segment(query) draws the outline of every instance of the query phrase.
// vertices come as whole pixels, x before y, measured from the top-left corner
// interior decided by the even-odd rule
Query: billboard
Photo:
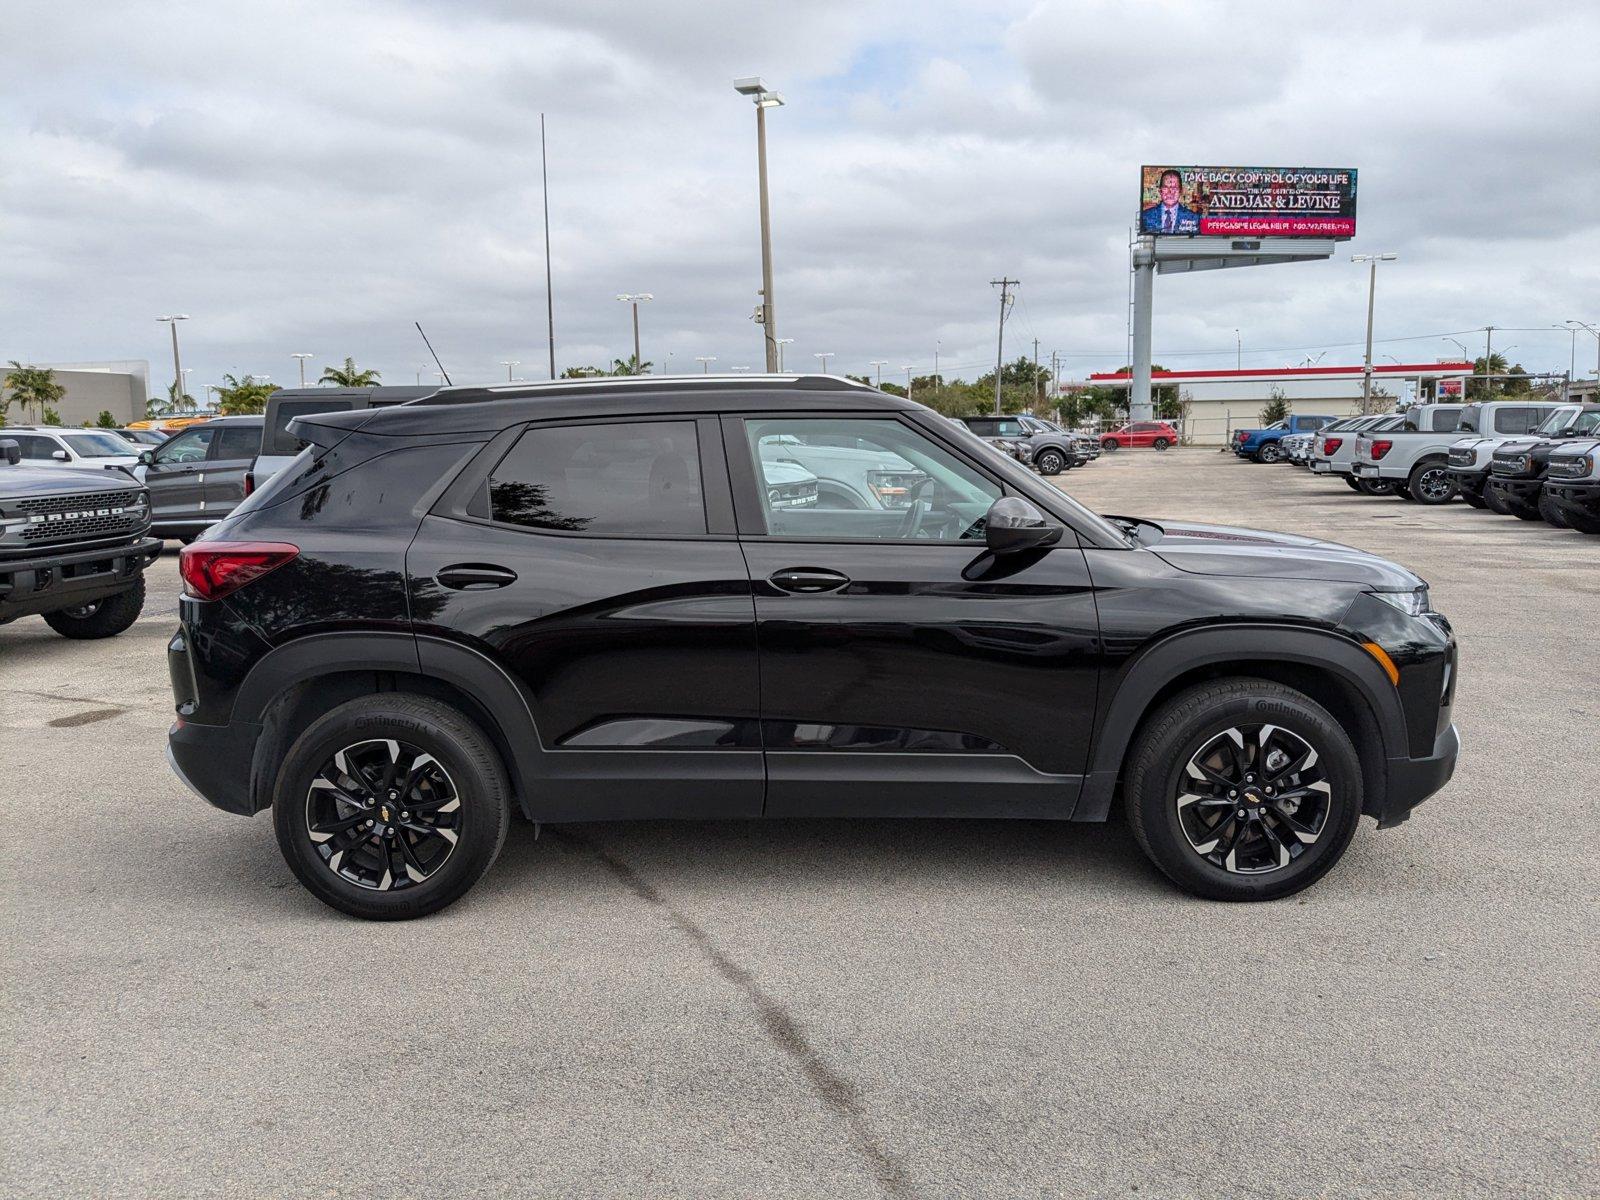
[[[1357,171],[1352,168],[1298,168],[1147,165],[1143,167],[1139,232],[1152,235],[1347,238],[1355,236]]]

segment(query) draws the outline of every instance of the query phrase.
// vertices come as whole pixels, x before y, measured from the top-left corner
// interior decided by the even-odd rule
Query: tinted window
[[[1435,409],[1431,415],[1430,431],[1450,431],[1456,429],[1461,419],[1462,408],[1454,406],[1448,406]]]
[[[155,454],[155,462],[159,464],[192,463],[204,460],[211,441],[217,431],[217,427],[207,426],[184,431],[164,444]]]
[[[968,419],[966,423],[969,429],[976,434],[983,437],[997,436],[996,432],[997,422],[989,419]]]
[[[4,431],[0,431],[0,438],[18,441],[23,460],[50,460],[54,452],[61,448],[53,439],[42,436]]]
[[[1540,410],[1523,407],[1496,409],[1493,420],[1495,431],[1504,434],[1517,434],[1529,432],[1538,422],[1541,417]]]
[[[529,428],[495,469],[489,481],[491,514],[496,521],[542,530],[621,536],[681,536],[707,533],[695,424],[688,421],[640,422]]]
[[[271,406],[270,430],[264,438],[258,430],[257,435],[260,452],[273,455],[296,455],[304,444],[289,434],[287,428],[289,421],[298,416],[320,413],[349,411],[355,406],[350,399],[324,399],[286,399]]]
[[[773,535],[849,539],[924,540],[981,540],[986,509],[1002,494],[999,486],[917,431],[891,418],[775,418],[746,420],[747,437],[759,471],[767,530]],[[854,448],[838,449],[845,440]]]
[[[254,425],[219,426],[210,458],[214,460],[229,460],[252,459],[259,453],[261,439],[261,428]]]
[[[87,432],[63,434],[63,438],[79,458],[101,458],[125,456],[135,453],[128,443],[114,433]]]

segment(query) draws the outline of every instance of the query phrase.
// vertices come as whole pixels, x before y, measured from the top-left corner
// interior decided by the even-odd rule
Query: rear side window
[[[259,453],[274,455],[296,455],[305,444],[288,433],[287,426],[293,418],[311,414],[350,411],[355,405],[350,399],[332,399],[324,400],[312,398],[284,400],[270,406],[266,435],[262,438],[258,432]]]
[[[1438,408],[1432,411],[1430,431],[1451,431],[1457,428],[1458,424],[1461,420],[1462,408],[1451,406]]]
[[[238,460],[255,458],[260,450],[261,429],[254,425],[218,426],[217,436],[211,446],[210,459],[215,460]]]
[[[1498,409],[1494,416],[1495,431],[1504,434],[1519,434],[1528,432],[1536,426],[1541,417],[1540,410],[1524,407]]]
[[[52,459],[53,453],[61,447],[49,437],[11,432],[0,433],[0,436],[17,442],[23,459],[29,461],[48,461]]]
[[[707,529],[695,423],[688,421],[663,421],[529,428],[489,476],[490,513],[494,521],[538,530],[616,536],[662,537],[704,535]]]

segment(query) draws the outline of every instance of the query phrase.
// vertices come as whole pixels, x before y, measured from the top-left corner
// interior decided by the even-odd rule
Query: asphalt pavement
[[[0,1192],[7,1196],[1018,1196],[1597,1195],[1600,1013],[1600,716],[1595,665],[1600,539],[1467,509],[1367,498],[1288,466],[1258,466],[1206,451],[1122,452],[1060,478],[1060,485],[1100,511],[1230,522],[1333,538],[1399,559],[1426,577],[1462,642],[1457,708],[1464,749],[1455,780],[1394,831],[1364,823],[1341,865],[1307,894],[1272,905],[1224,905],[1188,899],[1145,863],[1123,824],[865,821],[596,825],[513,830],[499,863],[467,899],[428,921],[381,926],[341,918],[301,890],[279,858],[267,815],[247,820],[214,811],[182,788],[163,761],[171,703],[163,658],[178,595],[174,554],[155,565],[145,618],[108,643],[68,643],[34,617],[0,629],[0,810],[4,819]]]

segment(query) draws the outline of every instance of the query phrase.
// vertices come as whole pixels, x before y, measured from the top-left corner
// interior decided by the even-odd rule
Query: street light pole
[[[827,375],[827,365],[828,359],[834,356],[834,352],[814,352],[813,356],[819,358],[822,363],[822,374]]]
[[[521,360],[500,360],[500,365],[507,367],[507,379],[508,383],[514,382],[513,377],[513,368],[517,365],[521,365]]]
[[[876,368],[876,381],[875,386],[881,390],[881,367],[887,363],[887,360],[872,360],[869,364]]]
[[[177,314],[157,317],[158,322],[170,323],[174,367],[174,405],[181,405],[181,399],[184,393],[183,389],[182,372],[177,331],[177,322],[188,319],[188,314]]]
[[[776,339],[778,347],[778,369],[781,374],[785,369],[784,362],[785,358],[784,349],[785,346],[794,342],[795,338],[780,338]]]
[[[718,360],[716,356],[696,356],[696,360],[702,364],[703,374],[708,374],[709,370],[709,364]]]
[[[1372,351],[1376,274],[1377,266],[1380,261],[1391,261],[1397,258],[1397,253],[1390,252],[1378,254],[1351,256],[1351,261],[1357,263],[1369,263],[1369,297],[1367,313],[1366,336],[1363,381],[1362,413],[1371,413],[1372,371]]]
[[[306,387],[305,368],[305,361],[313,357],[313,355],[306,353],[295,353],[290,356],[299,361],[299,372],[300,386],[302,389]]]
[[[1242,341],[1239,327],[1235,329],[1236,339],[1236,371],[1242,370]]]
[[[782,106],[784,101],[780,93],[769,90],[759,76],[734,80],[734,89],[740,94],[750,96],[756,108],[757,118],[759,206],[762,249],[762,323],[764,340],[766,372],[777,373],[778,357],[773,279],[766,144],[765,112],[767,108]]]
[[[911,373],[913,368],[913,364],[903,364],[902,369],[906,372],[907,384],[907,399],[911,399],[912,383],[912,377]]]
[[[639,322],[639,315],[638,306],[640,301],[649,301],[653,299],[653,295],[649,293],[618,294],[617,300],[631,304],[632,310],[634,349],[633,366],[633,375],[643,374],[642,368],[643,362],[640,347]]]
[[[1565,322],[1572,326],[1584,329],[1597,338],[1596,376],[1600,380],[1600,330],[1580,320]]]

